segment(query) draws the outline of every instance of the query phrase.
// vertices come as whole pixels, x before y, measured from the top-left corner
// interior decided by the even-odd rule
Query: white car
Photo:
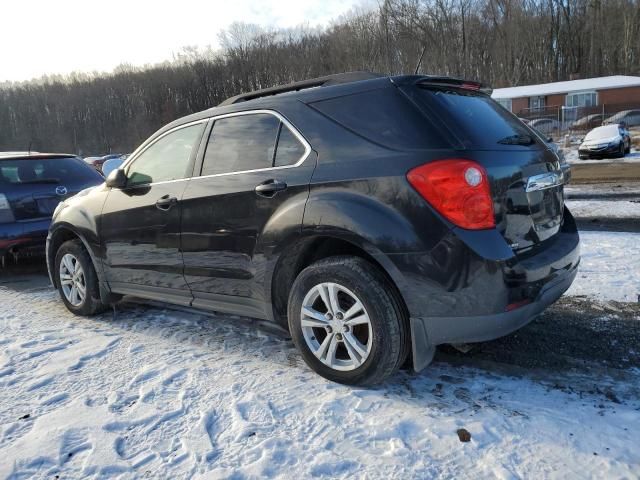
[[[625,153],[629,153],[631,145],[630,136],[628,130],[620,125],[616,124],[612,124],[595,128],[587,134],[578,149],[579,159],[595,158],[618,157],[624,157]]]

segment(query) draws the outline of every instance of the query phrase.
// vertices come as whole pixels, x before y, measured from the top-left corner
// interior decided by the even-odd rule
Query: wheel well
[[[402,307],[406,312],[406,306],[395,283],[386,271],[376,259],[359,246],[344,240],[331,237],[312,237],[300,242],[285,252],[279,260],[272,278],[271,291],[274,320],[288,330],[287,313],[288,298],[293,283],[301,271],[308,266],[324,258],[339,255],[350,255],[363,258],[378,268],[386,277]]]
[[[80,239],[78,235],[71,230],[66,228],[59,228],[52,235],[49,245],[49,254],[48,258],[49,266],[49,271],[52,272],[51,279],[57,289],[57,275],[52,273],[55,272],[55,257],[58,250],[62,244],[69,240]]]

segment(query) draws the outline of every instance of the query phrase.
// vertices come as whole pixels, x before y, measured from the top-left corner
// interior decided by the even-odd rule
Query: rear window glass
[[[394,86],[335,98],[312,103],[311,106],[343,126],[373,142],[392,148],[403,149],[422,149],[445,148],[447,144],[429,120],[401,93]]]
[[[507,139],[521,136],[529,136],[535,141],[535,137],[524,124],[489,97],[474,91],[452,88],[416,87],[416,95],[431,109],[449,118],[449,126],[465,145],[467,147],[492,149],[510,144]],[[518,145],[521,149],[523,145]]]
[[[44,159],[0,160],[0,183],[12,184],[59,183],[73,179],[79,182],[95,180],[102,177],[91,167],[84,164],[81,160],[74,158],[62,158],[58,159]]]

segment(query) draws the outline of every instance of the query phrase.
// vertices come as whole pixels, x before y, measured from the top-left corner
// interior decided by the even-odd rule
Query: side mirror
[[[108,177],[111,172],[119,168],[123,163],[123,159],[121,158],[113,158],[113,159],[106,160],[102,166],[102,173],[105,178]]]
[[[106,186],[112,188],[124,188],[127,183],[127,178],[125,173],[123,169],[119,168],[112,171],[108,176],[106,180]]]
[[[553,137],[549,136],[547,139],[547,141],[548,143],[552,143],[553,141]]]

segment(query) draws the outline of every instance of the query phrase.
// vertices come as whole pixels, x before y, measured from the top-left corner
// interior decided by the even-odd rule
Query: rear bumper
[[[565,291],[570,287],[577,273],[577,265],[571,270],[567,271],[552,282],[544,286],[535,300],[524,306],[511,311],[487,315],[465,317],[411,318],[411,324],[414,352],[414,368],[418,371],[429,363],[433,353],[429,351],[437,345],[447,343],[471,343],[492,340],[509,334],[521,328],[531,322],[535,317],[560,298]]]
[[[47,218],[30,221],[21,221],[0,225],[0,258],[9,253],[18,257],[23,256],[44,255],[45,249],[46,238],[51,219]]]
[[[515,254],[497,232],[471,233],[452,232],[443,242],[447,248],[435,249],[427,254],[405,257],[400,267],[407,285],[401,291],[409,310],[413,346],[414,368],[419,371],[431,361],[437,345],[448,343],[469,343],[491,340],[508,334],[524,326],[560,297],[571,285],[576,275],[580,258],[579,237],[574,220],[569,211],[565,209],[564,224],[560,232],[527,252]]]

